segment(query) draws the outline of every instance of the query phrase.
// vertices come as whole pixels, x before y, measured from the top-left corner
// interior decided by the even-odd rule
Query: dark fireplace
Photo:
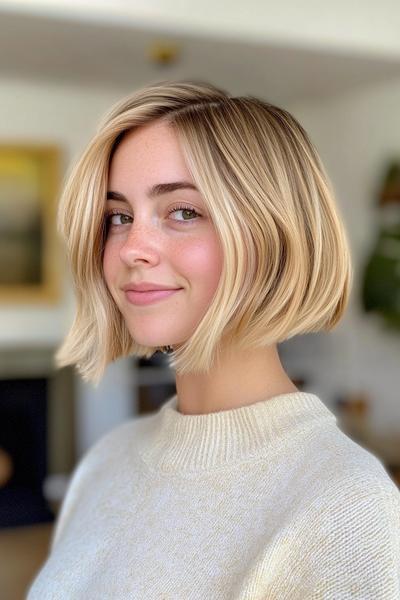
[[[43,484],[47,474],[48,454],[47,440],[48,396],[48,380],[43,378],[0,379],[0,528],[54,521],[54,515],[43,494]]]

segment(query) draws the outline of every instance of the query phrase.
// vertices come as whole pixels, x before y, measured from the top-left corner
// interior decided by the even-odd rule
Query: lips
[[[122,288],[125,292],[129,291],[140,292],[159,291],[164,290],[174,290],[181,289],[176,287],[153,283],[147,282],[136,283],[138,284],[131,283],[127,284]]]
[[[176,289],[170,289],[143,291],[138,291],[126,289],[125,293],[126,297],[129,303],[136,305],[145,305],[149,304],[166,299],[171,296],[179,292],[182,288]]]

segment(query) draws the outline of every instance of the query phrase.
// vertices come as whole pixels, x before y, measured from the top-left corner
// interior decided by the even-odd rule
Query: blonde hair
[[[167,122],[177,134],[188,167],[209,211],[222,245],[224,260],[220,283],[209,307],[190,338],[180,345],[169,358],[169,365],[181,373],[208,371],[218,356],[221,341],[243,348],[267,346],[281,342],[299,334],[331,330],[338,323],[347,305],[353,276],[348,240],[335,200],[333,189],[316,150],[304,129],[289,112],[252,96],[234,97],[210,84],[196,81],[164,81],[146,86],[117,103],[102,120],[95,135],[68,177],[59,205],[58,230],[66,243],[76,293],[77,309],[72,326],[55,357],[57,367],[75,364],[83,380],[98,384],[108,364],[122,356],[133,355],[149,358],[158,348],[143,346],[135,342],[105,283],[102,262],[105,239],[104,212],[110,160],[116,147],[126,132],[157,120]]]

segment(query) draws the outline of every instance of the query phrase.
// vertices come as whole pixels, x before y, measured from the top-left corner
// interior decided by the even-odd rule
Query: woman
[[[155,413],[134,418],[106,434],[86,453],[75,470],[53,534],[50,555],[30,588],[28,600],[62,599],[291,599],[400,599],[400,493],[379,460],[340,431],[335,417],[315,394],[298,391],[280,363],[277,344],[297,334],[333,329],[346,309],[353,274],[347,238],[326,172],[306,132],[288,112],[253,97],[233,97],[207,83],[167,81],[147,86],[117,104],[106,117],[70,176],[60,204],[59,229],[67,243],[77,295],[77,314],[71,329],[56,358],[58,366],[75,364],[84,379],[97,385],[108,363],[128,354],[149,357],[158,349],[169,353],[170,364],[176,371],[176,393]]]

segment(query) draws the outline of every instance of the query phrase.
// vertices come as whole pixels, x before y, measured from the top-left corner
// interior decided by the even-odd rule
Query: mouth
[[[166,299],[172,296],[184,288],[177,288],[179,289],[160,290],[140,291],[127,290],[125,293],[126,298],[131,304],[138,305],[145,305],[149,304]]]

